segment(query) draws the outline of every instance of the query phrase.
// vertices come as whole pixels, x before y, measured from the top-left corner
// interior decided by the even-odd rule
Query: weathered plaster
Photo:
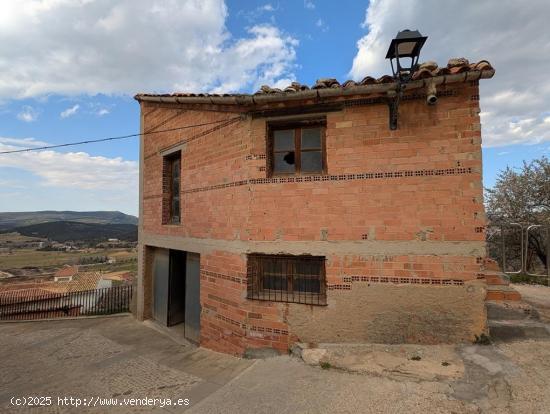
[[[300,342],[361,342],[384,343],[410,343],[429,344],[471,341],[486,330],[486,313],[484,305],[485,289],[483,284],[478,281],[473,281],[461,286],[429,286],[378,284],[356,284],[351,291],[330,291],[328,298],[328,306],[324,307],[289,304],[287,320],[290,333],[297,336]]]

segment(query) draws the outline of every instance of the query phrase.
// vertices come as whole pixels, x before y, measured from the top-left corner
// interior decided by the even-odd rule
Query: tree
[[[494,188],[486,189],[486,209],[490,224],[513,223],[520,223],[524,225],[538,224],[550,225],[550,163],[546,156],[528,163],[524,162],[519,172],[508,167],[498,174]],[[536,231],[531,233],[528,242],[527,264],[526,268],[529,269],[536,265],[534,261],[539,260],[540,264],[547,265],[547,253],[546,246],[548,241],[546,231]],[[519,236],[521,235],[517,232],[515,243],[520,244]],[[514,241],[507,238],[507,242]]]

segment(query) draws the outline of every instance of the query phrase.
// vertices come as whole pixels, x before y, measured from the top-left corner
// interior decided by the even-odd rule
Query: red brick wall
[[[266,179],[266,119],[247,118],[203,136],[213,125],[145,136],[144,155],[143,228],[147,234],[176,236],[229,241],[285,241],[384,242],[399,241],[415,243],[444,242],[483,242],[485,219],[482,201],[481,161],[481,139],[477,82],[456,85],[434,106],[427,106],[422,99],[401,101],[399,129],[391,132],[388,127],[388,108],[382,104],[345,107],[343,111],[327,113],[327,152],[328,176],[296,179]],[[201,253],[201,302],[203,307],[200,343],[212,349],[239,354],[247,347],[271,346],[284,351],[295,338],[286,321],[287,304],[246,300],[246,250],[240,253],[220,251]],[[475,278],[480,269],[480,255],[463,254],[389,254],[381,255],[327,254],[327,280],[330,300],[330,290],[347,290],[355,282],[456,285]],[[182,225],[162,225],[162,160],[159,150],[188,139],[182,150]],[[170,128],[233,118],[237,114],[163,107],[142,103],[145,130]]]

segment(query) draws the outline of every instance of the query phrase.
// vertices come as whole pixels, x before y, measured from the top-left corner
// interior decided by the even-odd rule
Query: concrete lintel
[[[369,240],[349,241],[257,241],[223,240],[158,235],[142,232],[140,241],[143,245],[182,250],[199,253],[208,253],[214,251],[225,251],[237,254],[256,253],[276,254],[280,253],[295,254],[307,254],[328,256],[332,254],[345,255],[371,256],[388,255],[443,255],[485,257],[485,243],[481,241],[376,241]]]

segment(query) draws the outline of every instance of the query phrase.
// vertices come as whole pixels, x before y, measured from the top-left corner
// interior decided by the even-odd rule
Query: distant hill
[[[34,212],[0,212],[0,232],[20,227],[44,223],[65,221],[82,223],[103,224],[130,224],[137,225],[138,221],[137,217],[117,211],[94,211],[88,212],[66,211],[38,211]]]
[[[102,242],[110,238],[114,238],[125,241],[137,241],[137,225],[133,224],[106,224],[90,223],[67,221],[56,221],[12,228],[9,232],[16,232],[25,236],[47,238],[62,243],[68,241]]]

